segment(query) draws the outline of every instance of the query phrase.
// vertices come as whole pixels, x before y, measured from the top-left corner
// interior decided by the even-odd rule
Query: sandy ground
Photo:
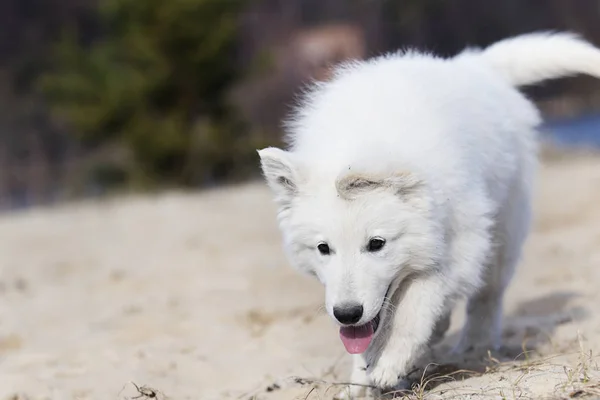
[[[186,399],[328,399],[338,388],[331,384],[345,380],[348,363],[336,329],[321,309],[323,294],[320,284],[296,273],[285,263],[275,222],[275,212],[268,192],[261,183],[197,194],[172,193],[154,197],[141,197],[68,205],[0,217],[0,399],[125,399],[140,395],[130,381],[155,389],[157,398]],[[544,163],[538,182],[535,229],[527,245],[524,259],[509,291],[506,306],[505,351],[480,362],[451,360],[443,356],[462,320],[462,308],[457,309],[448,338],[436,351],[440,374],[452,374],[454,382],[432,385],[424,393],[415,385],[414,398],[562,398],[590,396],[600,391],[596,353],[600,348],[600,315],[596,310],[600,302],[600,157],[581,156]],[[451,373],[460,368],[474,369],[476,373]],[[510,363],[524,349],[532,351]],[[153,391],[140,389],[152,398]]]

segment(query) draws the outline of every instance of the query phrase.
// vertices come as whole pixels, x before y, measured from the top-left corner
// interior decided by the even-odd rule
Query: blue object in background
[[[600,148],[600,114],[591,114],[568,119],[552,120],[546,121],[542,127],[543,138],[548,139],[555,144],[562,147],[595,147]]]

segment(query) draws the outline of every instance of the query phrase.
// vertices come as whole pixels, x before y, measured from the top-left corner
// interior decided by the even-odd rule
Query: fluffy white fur
[[[460,296],[468,296],[467,320],[458,349],[499,347],[501,336],[502,298],[520,256],[530,223],[531,188],[536,156],[536,130],[541,120],[537,110],[515,87],[580,72],[600,77],[600,51],[573,34],[533,33],[501,41],[484,50],[468,49],[449,60],[413,51],[393,54],[340,66],[331,82],[313,84],[287,125],[290,150],[267,148],[259,151],[263,172],[279,206],[279,221],[285,248],[291,263],[300,270],[315,275],[326,287],[326,309],[333,319],[332,306],[350,302],[363,305],[364,313],[359,325],[371,321],[381,310],[381,323],[367,352],[355,357],[354,382],[372,384],[385,389],[398,385],[427,344],[442,337],[448,326],[451,307]],[[387,242],[379,252],[367,252],[365,247],[371,237],[383,237]],[[329,245],[332,253],[323,256],[316,248],[321,241]]]

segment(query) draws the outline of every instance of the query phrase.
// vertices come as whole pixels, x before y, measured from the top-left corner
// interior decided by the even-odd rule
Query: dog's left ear
[[[275,194],[277,202],[289,202],[297,192],[298,188],[298,173],[296,165],[292,162],[292,156],[289,152],[273,147],[269,147],[258,151],[261,162],[261,167],[266,180],[268,184]]]

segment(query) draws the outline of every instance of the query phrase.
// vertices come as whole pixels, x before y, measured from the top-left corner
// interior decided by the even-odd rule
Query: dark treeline
[[[600,3],[596,0],[184,0],[4,0],[0,2],[0,105],[0,209],[47,202],[75,195],[92,195],[123,188],[200,187],[246,179],[258,173],[255,148],[280,142],[280,123],[302,84],[312,78],[327,79],[328,67],[346,59],[362,58],[403,47],[416,46],[449,56],[467,46],[483,46],[507,36],[537,30],[572,30],[600,45]],[[527,90],[548,116],[567,116],[600,109],[600,84],[581,76]]]

